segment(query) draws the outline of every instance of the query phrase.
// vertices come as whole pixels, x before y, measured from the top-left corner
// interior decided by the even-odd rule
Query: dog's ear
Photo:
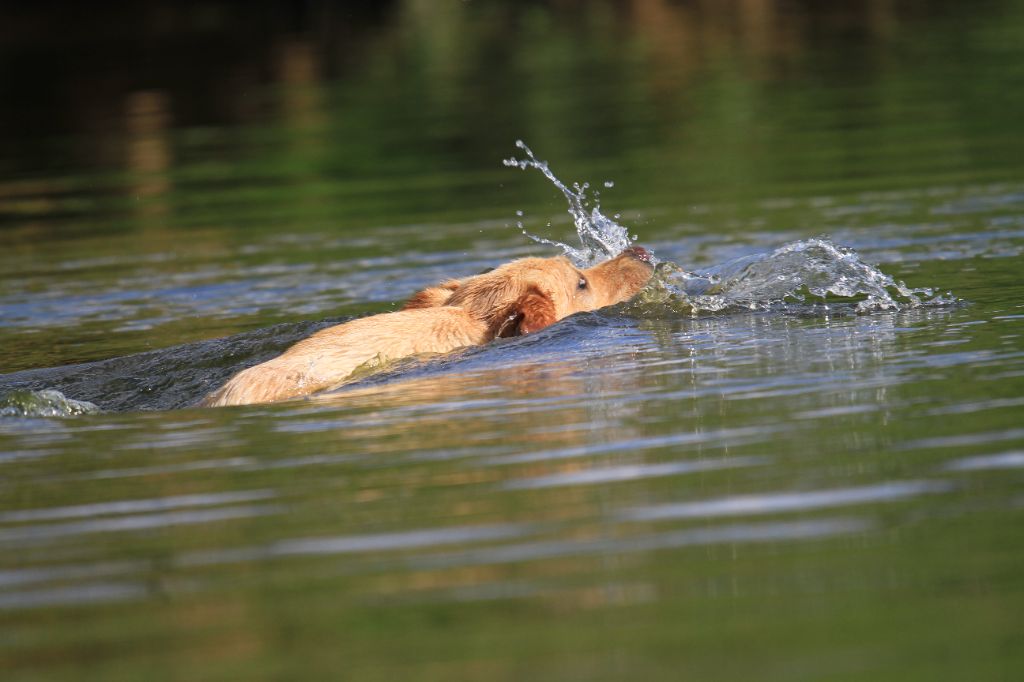
[[[443,306],[447,304],[448,300],[461,284],[461,280],[448,280],[434,287],[429,287],[413,295],[405,304],[402,309],[405,310]]]
[[[555,307],[551,298],[535,287],[531,287],[528,291],[519,298],[510,308],[502,320],[495,336],[506,337],[523,335],[536,332],[556,322],[557,318]]]

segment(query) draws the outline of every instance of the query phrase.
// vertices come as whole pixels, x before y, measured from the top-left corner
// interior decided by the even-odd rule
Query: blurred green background
[[[0,195],[5,239],[22,243],[83,230],[222,228],[225,222],[248,229],[352,229],[385,222],[504,217],[524,203],[524,193],[548,197],[551,188],[515,177],[497,163],[522,138],[570,178],[603,172],[624,185],[616,199],[629,208],[673,208],[683,203],[905,187],[1016,177],[1023,144],[1017,131],[1023,14],[1020,2],[895,2],[887,0],[686,2],[639,0],[631,2],[487,2],[261,3],[171,2],[105,3],[101,8],[49,2],[5,7],[0,18]],[[513,194],[500,186],[523,183]]]

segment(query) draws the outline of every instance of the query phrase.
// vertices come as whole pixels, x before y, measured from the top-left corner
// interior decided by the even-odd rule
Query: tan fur
[[[434,287],[430,287],[419,292],[409,299],[404,306],[403,310],[441,306],[445,305],[454,292],[462,283],[458,280],[449,280]]]
[[[592,310],[629,299],[648,281],[652,272],[646,252],[635,247],[610,260],[586,270],[579,270],[564,258],[527,258],[505,264],[487,273],[461,280],[450,280],[415,294],[401,311],[362,318],[328,328],[294,345],[279,357],[236,374],[226,384],[203,400],[202,405],[215,406],[270,402],[314,393],[343,384],[357,369],[424,353],[446,353],[461,347],[484,344],[496,338],[533,333],[573,313]]]

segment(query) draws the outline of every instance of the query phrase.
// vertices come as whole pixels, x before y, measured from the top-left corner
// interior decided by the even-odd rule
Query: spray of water
[[[670,261],[658,262],[652,282],[635,298],[633,308],[642,314],[695,314],[732,310],[760,310],[783,304],[814,303],[824,305],[841,303],[857,312],[953,303],[956,299],[949,294],[942,296],[927,288],[912,289],[863,261],[854,250],[838,246],[825,239],[808,239],[786,244],[770,252],[734,260],[701,273],[690,272]],[[580,266],[589,266],[618,254],[635,240],[626,228],[601,213],[598,193],[589,196],[589,183],[574,183],[570,189],[556,177],[546,161],[539,160],[521,140],[515,145],[527,155],[525,159],[510,158],[503,161],[506,166],[539,170],[564,195],[580,241],[579,248],[531,234],[525,230],[521,220],[516,223],[525,235],[538,242],[558,247]]]
[[[931,288],[911,288],[863,261],[854,250],[838,246],[825,239],[809,239],[789,243],[769,252],[734,260],[700,274],[689,272],[672,262],[660,263],[651,282],[634,301],[635,308],[640,312],[686,314],[694,315],[729,310],[764,310],[780,305],[811,304],[863,313],[875,310],[896,310],[924,305],[940,305],[956,302],[952,294],[938,295]]]
[[[521,220],[516,223],[525,235],[537,242],[558,247],[579,266],[588,267],[616,255],[633,243],[627,229],[601,213],[599,195],[595,190],[591,198],[589,183],[573,183],[571,190],[554,175],[546,161],[538,160],[530,148],[521,140],[516,140],[516,146],[526,154],[526,159],[508,158],[503,161],[505,166],[523,169],[532,168],[539,170],[567,199],[569,212],[573,220],[580,243],[579,248],[534,235],[526,231]],[[605,182],[605,187],[613,186],[612,182]],[[522,213],[516,212],[521,219]]]

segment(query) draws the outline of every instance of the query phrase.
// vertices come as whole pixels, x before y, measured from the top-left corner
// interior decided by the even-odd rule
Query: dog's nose
[[[631,246],[623,251],[622,254],[627,254],[647,263],[651,261],[652,256],[647,250],[640,246]]]

